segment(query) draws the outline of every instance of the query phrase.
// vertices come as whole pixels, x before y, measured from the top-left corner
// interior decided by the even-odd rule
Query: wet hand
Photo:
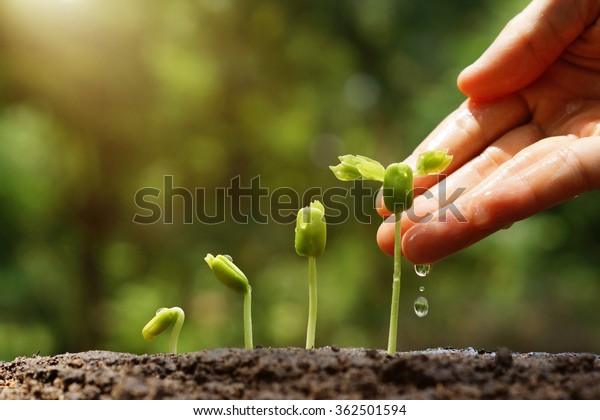
[[[458,86],[469,98],[428,136],[405,162],[412,164],[419,153],[425,150],[447,148],[454,158],[442,183],[439,178],[427,177],[415,180],[416,194],[427,191],[415,198],[412,213],[403,218],[403,253],[412,263],[431,263],[454,253],[513,223],[589,190],[600,188],[600,22],[600,0],[536,0],[511,21],[485,53],[459,75]],[[382,250],[391,254],[393,250],[393,223],[383,222],[376,238]]]

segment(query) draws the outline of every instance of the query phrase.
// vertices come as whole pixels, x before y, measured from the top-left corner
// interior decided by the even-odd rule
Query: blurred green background
[[[222,224],[184,223],[183,199],[174,197],[174,223],[135,224],[135,192],[147,186],[164,190],[163,177],[171,176],[176,187],[205,188],[207,214],[215,207],[214,190],[227,187],[237,175],[245,186],[257,175],[265,188],[291,187],[300,194],[312,187],[351,187],[336,180],[327,168],[340,153],[365,154],[386,163],[404,158],[463,98],[455,84],[457,74],[483,51],[507,21],[528,3],[523,0],[347,0],[341,1],[216,0],[0,0],[0,358],[100,349],[138,353],[166,351],[167,336],[150,343],[143,341],[140,330],[160,306],[182,306],[187,316],[180,340],[180,351],[242,346],[242,299],[216,282],[202,258],[209,252],[231,254],[253,283],[255,344],[277,347],[304,345],[307,307],[307,262],[294,253],[294,224],[236,223],[229,218]],[[600,351],[600,263],[600,201],[597,193],[590,193],[520,223],[436,265],[425,281],[417,277],[408,263],[404,265],[399,332],[399,351],[443,346],[487,348],[506,346],[518,351]],[[317,345],[386,348],[392,260],[380,252],[374,240],[379,221],[369,225],[352,220],[330,227],[327,250],[320,259]],[[419,319],[411,308],[422,284],[430,304],[429,315]],[[369,201],[363,207],[373,215]],[[153,200],[162,206],[163,195]]]

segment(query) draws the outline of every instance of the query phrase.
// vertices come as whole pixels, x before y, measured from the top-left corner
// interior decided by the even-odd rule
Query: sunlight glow
[[[96,2],[93,0],[7,0],[5,3],[5,7],[11,12],[15,14],[30,13],[38,17],[44,15],[48,15],[70,13],[82,11],[82,8]]]

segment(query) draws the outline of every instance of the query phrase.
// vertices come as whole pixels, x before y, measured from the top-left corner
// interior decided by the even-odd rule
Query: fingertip
[[[468,98],[475,102],[483,102],[490,101],[511,93],[515,88],[509,85],[505,86],[494,79],[495,74],[490,75],[490,70],[495,68],[485,56],[483,56],[461,71],[457,79],[457,85],[459,90]],[[490,80],[494,80],[492,83]]]
[[[392,256],[394,252],[394,235],[395,227],[393,222],[388,219],[395,217],[392,216],[387,219],[379,226],[376,237],[377,243],[381,250],[388,255]]]
[[[478,101],[495,99],[499,97],[514,93],[527,86],[541,75],[589,25],[597,19],[598,11],[598,2],[533,1],[525,9],[508,23],[488,48],[476,61],[461,72],[457,81],[458,88],[468,97]],[[591,4],[592,10],[583,11],[576,4]]]
[[[459,89],[465,96],[470,97],[471,95],[471,88],[470,90],[471,85],[470,81],[471,77],[473,64],[467,67],[460,72],[457,78],[457,85]]]
[[[415,226],[406,233],[402,239],[403,256],[414,264],[430,264],[436,261],[438,259],[433,259],[427,254],[431,252],[431,250],[427,245],[427,237],[422,235],[419,226]]]
[[[383,200],[383,189],[379,189],[379,190],[376,195],[375,204],[377,213],[384,218],[390,217],[392,214],[385,206]]]
[[[457,243],[439,239],[443,237],[444,226],[436,222],[420,225],[416,225],[407,232],[402,241],[403,255],[414,264],[431,264],[444,258],[457,250],[453,249]]]

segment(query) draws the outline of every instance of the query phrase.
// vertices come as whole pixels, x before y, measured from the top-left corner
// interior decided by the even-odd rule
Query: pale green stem
[[[317,285],[316,262],[316,257],[312,256],[308,256],[309,272],[309,304],[308,321],[306,343],[306,349],[310,349],[314,348],[315,344],[316,323],[317,315]]]
[[[244,333],[245,349],[254,349],[253,341],[252,320],[251,312],[252,290],[250,286],[244,296]]]
[[[183,311],[179,308],[173,308],[176,310],[177,314],[176,320],[172,328],[172,329],[169,341],[169,352],[177,354],[177,347],[179,334],[182,328],[185,319],[185,315]]]
[[[401,258],[402,254],[401,247],[401,214],[399,211],[395,216],[395,231],[394,254],[394,266],[393,281],[392,294],[390,318],[390,322],[387,354],[393,354],[396,352],[398,320],[399,305],[401,282]]]

